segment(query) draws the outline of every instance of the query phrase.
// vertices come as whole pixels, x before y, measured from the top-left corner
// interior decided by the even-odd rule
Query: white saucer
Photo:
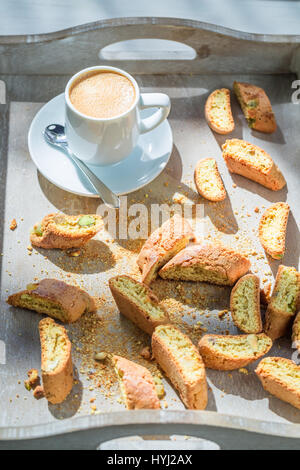
[[[92,171],[114,192],[119,195],[128,194],[146,185],[158,176],[163,170],[167,164],[172,150],[173,142],[172,132],[169,124],[167,119],[155,129],[141,136],[135,149],[125,160],[112,166],[89,166]],[[40,172],[52,183],[65,190],[82,196],[97,197],[93,190],[85,180],[78,172],[71,160],[61,151],[50,145],[45,141],[42,133],[47,125],[55,123],[64,125],[65,120],[64,115],[65,109],[63,92],[43,106],[35,116],[31,124],[28,136],[28,144],[31,157]],[[149,109],[142,112],[142,117],[149,115]]]

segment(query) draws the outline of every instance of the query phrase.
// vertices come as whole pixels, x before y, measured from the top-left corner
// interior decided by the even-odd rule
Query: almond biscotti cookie
[[[156,278],[157,271],[175,255],[181,250],[186,247],[190,240],[195,238],[189,223],[184,219],[176,214],[174,216],[161,225],[162,226],[153,232],[143,246],[137,260],[138,265],[142,273],[142,281],[146,284],[150,284],[152,280]]]
[[[299,409],[300,409],[300,366],[297,365],[291,360],[280,357],[269,357],[262,359],[255,371],[261,382],[264,389],[271,394]]]
[[[71,354],[71,343],[63,326],[59,325],[51,318],[45,318],[39,322],[39,327],[41,347],[41,364],[43,388],[46,399],[53,404],[57,404],[63,402],[70,392],[73,386],[73,368]]]
[[[281,172],[278,167],[273,161],[269,154],[259,147],[240,139],[230,139],[225,142],[222,147],[223,151],[223,157],[230,172],[241,175],[262,185],[274,191],[282,189],[287,184]]]
[[[230,91],[225,88],[221,88],[223,89],[218,89],[211,93],[207,99],[205,106],[205,117],[210,128],[214,131],[219,134],[227,134],[233,131],[235,126],[234,121],[231,110],[230,99]]]
[[[194,174],[194,178],[196,187],[199,194],[205,198],[213,202],[218,202],[224,200],[226,197],[226,191],[224,187],[223,182],[219,173],[216,160],[212,158],[206,158],[198,162]]]
[[[198,343],[200,354],[206,367],[218,370],[232,370],[241,368],[255,361],[267,353],[272,346],[272,341],[267,335],[263,334],[235,335],[219,335],[209,334],[202,337]]]
[[[300,307],[300,273],[295,268],[282,265],[280,265],[277,274],[273,291],[267,308],[265,320],[265,325],[264,329],[266,334],[274,340],[287,334],[293,318]]]
[[[262,323],[260,309],[260,282],[258,277],[253,274],[247,274],[238,280],[231,292],[230,301],[230,306],[232,318],[234,323],[239,329],[245,333],[260,333],[262,330]]]
[[[144,367],[115,354],[112,358],[117,376],[119,381],[120,387],[127,409],[160,409],[160,402],[156,390],[154,380],[150,372]]]
[[[276,121],[269,98],[268,97],[263,89],[257,86],[248,83],[244,83],[235,81],[233,87],[236,95],[249,126],[251,128],[258,131],[266,133],[272,133],[277,129]]]
[[[206,244],[192,245],[184,249],[173,258],[159,271],[159,275],[164,279],[194,281],[205,282],[222,285],[233,285],[237,279],[247,273],[250,267],[250,262],[247,257],[232,249],[224,246],[218,243],[204,243]]]
[[[285,248],[286,231],[290,207],[286,202],[278,202],[271,205],[262,215],[259,225],[259,239],[265,251],[274,259],[280,259],[284,256]]]
[[[121,313],[147,333],[151,335],[153,332],[156,326],[170,322],[168,315],[162,306],[160,306],[157,298],[148,286],[126,275],[119,275],[109,280],[109,286],[115,301]]]
[[[300,350],[300,312],[298,312],[295,319],[293,323],[292,334],[292,346],[294,349],[294,347]]]
[[[205,368],[202,360],[197,349],[188,337],[177,328],[172,325],[160,325],[155,330],[152,336],[152,352],[156,360],[179,393],[183,402],[188,409],[204,409],[207,404],[207,386]]]
[[[82,246],[99,232],[103,227],[103,222],[101,217],[97,215],[85,215],[71,216],[59,213],[54,213],[44,217],[40,223],[35,224],[31,233],[30,238],[32,245],[46,249],[60,249],[64,250],[72,248],[77,248]]]
[[[83,313],[91,312],[96,310],[96,306],[92,297],[83,290],[75,286],[69,285],[62,281],[54,279],[44,279],[37,283],[28,285],[26,290],[19,292],[8,297],[7,301],[11,306],[32,310],[41,314],[45,314],[66,323],[72,323],[79,319]]]

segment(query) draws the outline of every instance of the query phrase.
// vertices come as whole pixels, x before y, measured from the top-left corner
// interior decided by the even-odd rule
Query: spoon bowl
[[[65,132],[65,127],[59,124],[49,124],[45,129],[43,133],[45,140],[50,144],[62,148],[69,157],[70,158],[92,186],[96,192],[106,205],[110,207],[115,209],[120,207],[120,201],[119,197],[106,186],[88,167],[88,166],[72,153],[68,145],[68,144]]]

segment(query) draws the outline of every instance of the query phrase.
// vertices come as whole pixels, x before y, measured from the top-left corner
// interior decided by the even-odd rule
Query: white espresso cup
[[[115,164],[128,157],[136,145],[140,135],[149,132],[155,128],[166,119],[170,111],[170,99],[166,94],[160,93],[140,93],[138,85],[134,78],[126,72],[115,67],[101,66],[95,66],[84,69],[73,76],[69,81],[65,90],[65,101],[66,105],[65,122],[66,135],[70,149],[77,157],[88,164],[97,165],[110,165]],[[74,81],[83,76],[94,71],[113,72],[125,76],[132,84],[135,90],[135,98],[133,104],[123,114],[109,118],[97,118],[88,116],[78,111],[73,105],[70,100],[70,90]],[[157,107],[159,109],[150,116],[142,119],[140,113],[141,109]]]

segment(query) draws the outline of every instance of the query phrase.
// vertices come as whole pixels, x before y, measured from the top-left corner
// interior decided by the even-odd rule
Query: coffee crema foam
[[[84,74],[72,83],[69,93],[70,101],[76,109],[84,115],[96,118],[111,118],[122,114],[128,110],[134,102],[136,97],[134,86],[128,78],[120,74],[109,71],[105,72],[95,72]]]

